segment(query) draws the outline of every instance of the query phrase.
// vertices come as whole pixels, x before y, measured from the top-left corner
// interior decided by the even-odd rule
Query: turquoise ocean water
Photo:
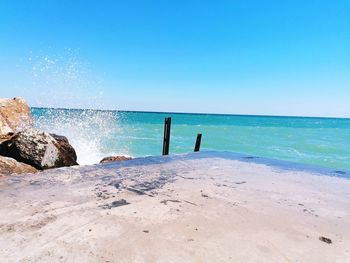
[[[65,135],[76,149],[79,164],[90,164],[98,162],[101,158],[110,155],[126,155],[137,157],[161,154],[164,123],[164,117],[172,117],[171,141],[170,154],[192,152],[197,133],[203,133],[202,150],[222,150],[296,162],[304,164],[311,164],[336,169],[350,170],[350,119],[289,117],[252,116],[234,115],[192,114],[135,112],[55,109],[32,108],[36,126],[48,132]]]

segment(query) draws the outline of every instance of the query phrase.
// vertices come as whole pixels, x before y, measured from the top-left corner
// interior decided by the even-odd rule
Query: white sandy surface
[[[304,171],[291,170],[221,156],[193,154],[189,156],[141,159],[115,164],[58,169],[43,173],[0,179],[0,262],[277,262],[350,262],[350,180]],[[331,244],[321,241],[321,236],[331,239]]]

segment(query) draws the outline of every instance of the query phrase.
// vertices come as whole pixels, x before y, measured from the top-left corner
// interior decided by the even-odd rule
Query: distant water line
[[[168,113],[87,110],[66,109],[32,108],[35,123],[37,127],[49,132],[65,135],[76,149],[78,156],[78,161],[82,164],[92,164],[109,155],[124,155],[136,157],[155,155],[160,155],[162,151],[162,144],[164,117],[172,117],[171,141],[170,150],[172,154],[191,152],[193,149],[197,133],[203,133],[201,149],[206,150],[221,150],[235,152],[305,164],[311,164],[336,169],[343,169],[350,170],[350,119],[330,118],[254,116],[243,115],[190,114]]]

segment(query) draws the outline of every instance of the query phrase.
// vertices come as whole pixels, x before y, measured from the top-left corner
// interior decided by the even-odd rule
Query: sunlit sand
[[[1,181],[0,190],[0,232],[1,262],[191,262],[350,262],[350,181],[318,172],[255,162],[254,158],[238,157],[228,154],[211,152],[175,156],[143,158],[119,163],[56,169],[35,175],[16,176]]]

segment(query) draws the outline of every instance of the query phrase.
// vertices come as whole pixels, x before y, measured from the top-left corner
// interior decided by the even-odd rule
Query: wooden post
[[[197,134],[197,137],[195,145],[194,152],[198,152],[200,149],[202,134],[198,133],[200,134]]]
[[[171,121],[171,117],[167,117],[166,119],[165,117],[164,129],[163,146],[163,155],[168,155],[169,153],[170,137]]]

